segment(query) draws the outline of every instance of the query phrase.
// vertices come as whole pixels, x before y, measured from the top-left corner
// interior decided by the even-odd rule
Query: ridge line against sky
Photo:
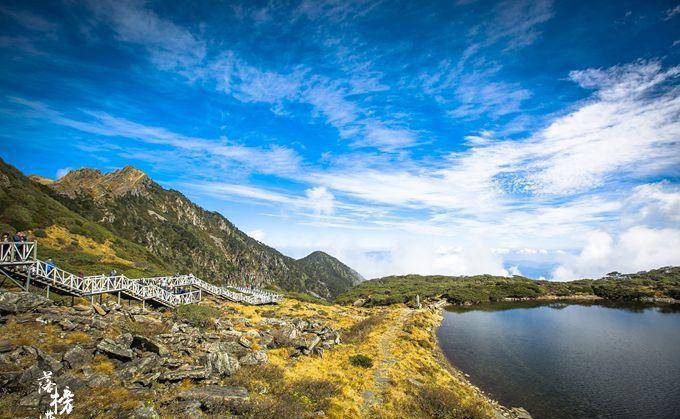
[[[0,53],[5,64],[0,68],[2,157],[26,172],[57,178],[72,168],[87,166],[108,170],[132,163],[167,187],[176,188],[206,208],[219,211],[253,236],[297,258],[319,248],[339,258],[368,278],[391,274],[517,274],[561,280],[680,264],[680,126],[678,2],[622,2],[615,5],[583,2],[519,1],[449,3],[305,1],[297,2],[177,3],[126,1],[0,2]]]

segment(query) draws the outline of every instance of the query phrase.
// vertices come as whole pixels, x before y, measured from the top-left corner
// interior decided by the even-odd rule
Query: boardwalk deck
[[[20,243],[0,243],[0,272],[27,290],[32,280],[47,287],[48,293],[51,288],[76,296],[87,297],[107,293],[122,293],[132,298],[142,301],[152,301],[165,306],[172,307],[200,302],[202,298],[202,293],[206,293],[240,303],[255,305],[278,303],[282,299],[281,295],[262,290],[248,289],[240,289],[234,290],[208,283],[191,274],[148,278],[128,278],[123,275],[112,275],[81,276],[75,275],[37,258],[37,242],[26,242]],[[180,288],[183,292],[174,292]]]

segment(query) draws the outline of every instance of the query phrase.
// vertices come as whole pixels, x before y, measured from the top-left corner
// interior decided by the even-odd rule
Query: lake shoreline
[[[463,383],[478,396],[486,401],[493,408],[494,412],[506,418],[519,419],[526,419],[531,418],[530,413],[522,407],[508,407],[503,405],[482,389],[472,383],[469,379],[469,375],[459,369],[447,358],[445,354],[437,333],[442,324],[443,318],[443,312],[448,303],[444,304],[441,300],[429,308],[437,318],[438,326],[431,331],[433,339],[435,343],[433,347],[433,355],[439,365]]]

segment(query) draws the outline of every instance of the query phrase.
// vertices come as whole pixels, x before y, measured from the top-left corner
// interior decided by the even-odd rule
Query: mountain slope
[[[75,213],[43,192],[40,185],[29,179],[16,169],[0,159],[0,231],[12,233],[18,230],[28,231],[30,237],[39,239],[38,256],[43,259],[52,257],[59,266],[74,273],[97,274],[108,272],[113,269],[132,277],[155,275],[172,271],[176,268],[171,264],[165,264],[143,247],[121,238],[99,225]]]
[[[301,259],[297,260],[297,264],[312,278],[317,278],[323,281],[327,286],[332,297],[334,297],[363,281],[364,279],[358,272],[345,265],[337,259],[321,251],[316,251]]]
[[[110,230],[121,237],[142,245],[163,261],[172,261],[178,270],[189,271],[212,282],[240,281],[262,286],[272,286],[291,291],[313,292],[327,299],[348,288],[351,283],[339,278],[337,273],[326,277],[327,272],[343,272],[341,276],[352,270],[333,258],[327,260],[336,267],[320,269],[316,263],[311,275],[306,271],[308,263],[301,263],[249,237],[220,214],[204,210],[177,191],[164,189],[142,172],[132,167],[128,166],[107,174],[91,169],[82,169],[71,172],[62,178],[44,187],[56,199],[72,210]]]

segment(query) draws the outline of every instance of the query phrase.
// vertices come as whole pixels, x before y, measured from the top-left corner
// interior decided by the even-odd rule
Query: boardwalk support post
[[[122,292],[118,291],[117,296],[117,304],[120,305],[121,303],[121,293]]]
[[[47,285],[46,292],[46,298],[50,299],[49,298],[50,290],[50,285]]]

